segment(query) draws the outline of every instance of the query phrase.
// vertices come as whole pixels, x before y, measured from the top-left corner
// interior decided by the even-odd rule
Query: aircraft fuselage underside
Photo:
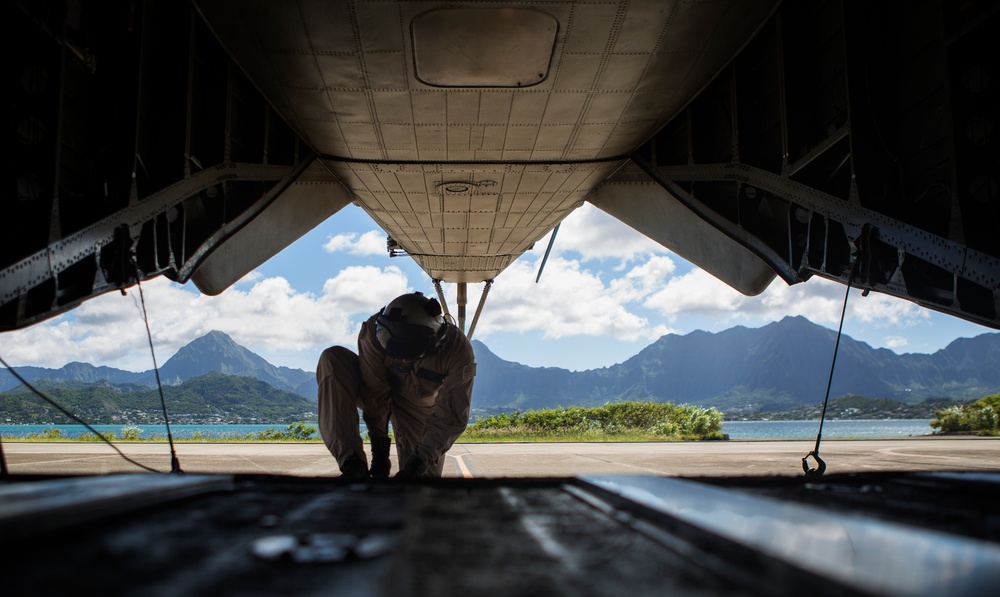
[[[463,283],[491,280],[586,200],[707,270],[745,295],[761,293],[776,276],[790,284],[818,275],[846,283],[855,262],[854,285],[900,297],[995,328],[1000,328],[1000,186],[998,8],[995,3],[938,1],[908,3],[800,2],[551,2],[532,4],[407,2],[287,3],[199,0],[192,4],[151,0],[135,4],[11,2],[2,11],[15,52],[9,72],[12,109],[0,281],[0,329],[18,329],[72,308],[89,298],[162,274],[216,295],[350,202],[358,205],[435,280]]]

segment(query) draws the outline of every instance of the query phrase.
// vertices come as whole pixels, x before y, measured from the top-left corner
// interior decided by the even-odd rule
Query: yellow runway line
[[[474,476],[468,468],[463,459],[463,455],[450,456],[455,459],[462,474],[463,478],[473,478]]]

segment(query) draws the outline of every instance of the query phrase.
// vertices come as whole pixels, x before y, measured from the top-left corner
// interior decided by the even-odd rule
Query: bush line
[[[491,416],[472,423],[458,441],[470,443],[481,442],[544,441],[679,441],[724,439],[721,430],[723,416],[717,409],[667,403],[637,402],[619,402],[597,407],[570,407],[536,410]],[[316,442],[320,439],[315,425],[297,422],[288,425],[285,431],[272,429],[250,433],[211,437],[198,433],[186,438],[174,438],[178,442]],[[51,428],[43,432],[21,436],[4,436],[3,441],[102,441],[89,431],[76,438],[66,437],[61,429]],[[131,425],[122,428],[120,433],[104,433],[110,441],[165,441],[166,437],[160,434],[144,436],[141,428]]]
[[[993,395],[985,396],[970,404],[959,406],[954,406],[935,411],[936,418],[929,423],[935,433],[968,433],[983,436],[995,436],[1000,435],[1000,393]]]

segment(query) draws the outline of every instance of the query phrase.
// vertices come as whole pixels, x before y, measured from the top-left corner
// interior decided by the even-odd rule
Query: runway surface
[[[448,454],[444,476],[473,478],[536,477],[564,477],[599,474],[640,474],[674,476],[729,476],[802,475],[802,459],[814,446],[814,440],[732,440],[713,442],[628,443],[526,443],[456,444]],[[1000,471],[1000,438],[954,437],[927,437],[898,439],[831,439],[822,441],[820,452],[829,473],[892,471]],[[179,443],[175,445],[182,470],[189,473],[275,474],[309,477],[331,477],[340,475],[335,462],[322,444],[256,443]],[[100,474],[142,471],[104,444],[15,442],[2,444],[7,464],[11,474]],[[149,467],[166,472],[170,470],[169,446],[164,443],[117,444],[127,456]],[[393,471],[399,470],[393,449]]]

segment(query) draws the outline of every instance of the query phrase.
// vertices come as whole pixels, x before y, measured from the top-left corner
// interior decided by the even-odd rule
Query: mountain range
[[[163,396],[172,424],[275,424],[317,420],[316,397],[308,398],[292,392],[278,389],[263,381],[251,377],[230,375],[212,371],[189,379],[177,385],[164,385]],[[88,383],[67,381],[55,382],[42,379],[31,384],[76,417],[93,424],[163,424],[163,407],[158,389],[139,384],[123,384],[106,381]],[[22,386],[0,392],[0,414],[10,423],[69,424],[72,420]]]
[[[667,401],[717,407],[729,412],[774,411],[823,401],[836,333],[800,317],[788,317],[760,328],[735,327],[715,334],[699,330],[685,335],[667,334],[625,362],[605,368],[575,372],[563,369],[531,367],[499,358],[480,341],[473,341],[478,369],[472,404],[476,410],[531,409],[573,405],[588,406],[623,400]],[[933,354],[898,354],[886,349],[878,349],[846,337],[842,337],[830,397],[850,394],[915,402],[933,398],[970,399],[1000,391],[1000,332],[955,341]],[[316,400],[315,373],[273,365],[220,332],[214,331],[184,346],[159,369],[164,384],[175,385],[211,372],[255,378],[276,388]],[[29,381],[155,385],[153,370],[138,373],[74,362],[57,369],[24,366],[17,371]],[[6,370],[0,368],[0,392],[20,383]]]
[[[567,405],[595,405],[618,400],[648,400],[714,406],[725,411],[774,411],[823,402],[837,333],[798,316],[786,318],[759,328],[734,327],[718,333],[697,331],[684,335],[667,334],[625,362],[601,369],[573,372],[560,369],[529,367],[500,359],[479,342],[475,342],[478,370],[474,405],[482,408],[518,406],[523,409]],[[831,387],[831,397],[851,394],[876,398],[890,398],[910,403],[939,398],[958,400],[977,398],[1000,390],[1000,334],[994,333],[956,340],[934,354],[897,354],[887,349],[877,349],[846,336],[842,337]]]
[[[315,399],[316,395],[315,373],[273,365],[262,357],[239,345],[228,335],[219,331],[212,331],[188,343],[159,368],[160,380],[166,385],[175,385],[210,372],[217,372],[229,375],[255,378],[279,389],[289,391]],[[103,366],[95,366],[87,363],[73,362],[56,369],[29,366],[16,368],[17,372],[29,382],[39,381],[126,384],[138,384],[148,387],[156,387],[155,371],[151,369],[143,372],[134,372]],[[0,369],[0,392],[21,384],[7,369]]]

